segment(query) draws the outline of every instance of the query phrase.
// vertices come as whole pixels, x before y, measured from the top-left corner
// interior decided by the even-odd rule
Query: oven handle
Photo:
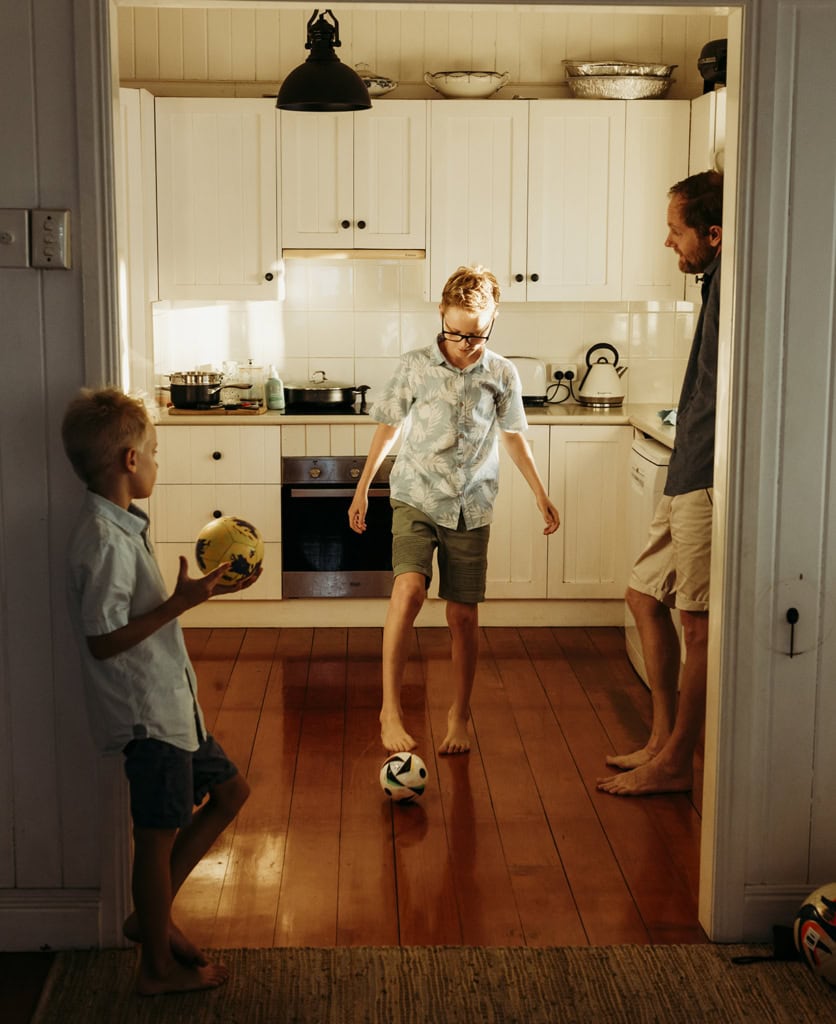
[[[318,488],[291,488],[290,493],[291,498],[354,498],[356,491],[352,488],[335,488],[322,487]],[[390,496],[390,490],[386,488],[371,488],[368,492],[369,498]]]

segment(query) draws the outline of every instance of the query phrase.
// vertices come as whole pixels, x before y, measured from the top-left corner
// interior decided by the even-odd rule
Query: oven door
[[[368,493],[367,528],[363,534],[356,534],[349,527],[347,513],[355,492],[353,487],[305,482],[300,484],[284,484],[282,490],[282,598],[331,597],[389,597],[392,588],[391,533],[392,514],[389,487],[373,484]]]

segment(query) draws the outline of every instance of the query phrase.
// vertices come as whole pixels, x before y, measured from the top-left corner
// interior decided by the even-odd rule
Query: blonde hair
[[[500,288],[494,275],[487,269],[479,264],[475,266],[461,266],[450,276],[443,288],[441,303],[443,308],[454,307],[461,308],[472,313],[479,313],[497,306],[500,298]]]
[[[87,486],[93,486],[115,467],[126,450],[141,444],[151,423],[147,410],[142,400],[130,397],[115,387],[96,390],[85,388],[69,403],[63,418],[61,430],[64,448],[76,474]]]

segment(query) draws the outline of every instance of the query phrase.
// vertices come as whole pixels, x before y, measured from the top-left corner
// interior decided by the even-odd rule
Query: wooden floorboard
[[[454,685],[447,628],[415,629],[402,689],[405,718],[430,775],[422,801],[408,806],[391,804],[379,789],[378,772],[385,755],[379,740],[382,630],[323,627],[314,629],[185,630],[207,722],[250,781],[252,795],[236,821],[183,887],[175,908],[179,924],[203,946],[342,945],[559,945],[706,941],[697,920],[700,802],[684,794],[637,799],[615,798],[596,789],[606,754],[642,745],[650,722],[650,695],[627,662],[621,629],[495,628],[482,630],[472,709],[472,752],[464,756],[438,756]]]

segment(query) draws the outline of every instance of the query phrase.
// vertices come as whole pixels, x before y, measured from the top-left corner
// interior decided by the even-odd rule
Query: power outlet
[[[555,361],[548,364],[549,378],[550,383],[559,380],[577,380],[577,364],[564,362]],[[555,376],[558,372],[563,375],[561,377]]]

